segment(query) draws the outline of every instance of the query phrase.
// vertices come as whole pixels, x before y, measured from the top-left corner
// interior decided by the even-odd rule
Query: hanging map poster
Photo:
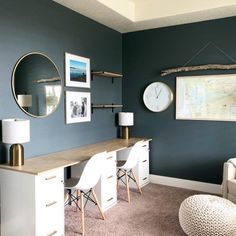
[[[176,119],[189,120],[203,120],[226,121],[236,121],[236,74],[229,74],[225,75],[216,75],[196,76],[192,76],[176,77]]]

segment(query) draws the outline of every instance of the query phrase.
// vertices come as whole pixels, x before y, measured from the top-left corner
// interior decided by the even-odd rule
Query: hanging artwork
[[[65,53],[65,85],[68,86],[75,87],[90,88],[90,59],[83,57],[67,53]]]
[[[90,97],[91,97],[89,92],[82,92],[66,91],[66,123],[68,124],[72,123],[85,122],[90,122],[91,120],[91,101]]]
[[[226,121],[236,121],[236,74],[227,74],[223,75],[217,75],[195,76],[191,76],[177,77],[176,82],[176,119],[191,120],[203,120]]]

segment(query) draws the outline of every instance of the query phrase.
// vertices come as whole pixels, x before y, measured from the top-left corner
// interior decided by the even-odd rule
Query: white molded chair
[[[118,161],[117,166],[117,188],[118,190],[119,180],[121,180],[126,186],[128,201],[130,204],[130,197],[129,184],[129,180],[133,180],[135,182],[140,193],[141,195],[142,193],[142,192],[133,170],[133,168],[137,165],[140,153],[140,150],[143,144],[143,140],[136,142],[130,151],[126,161]],[[122,178],[125,176],[125,183]],[[121,176],[120,174],[121,172]]]
[[[100,212],[103,220],[105,219],[105,217],[101,209],[96,195],[93,189],[93,188],[98,182],[101,176],[104,163],[107,153],[108,152],[103,152],[94,155],[89,159],[84,168],[80,178],[71,178],[66,180],[65,182],[65,186],[64,188],[68,191],[69,197],[67,201],[65,202],[65,206],[73,202],[76,205],[77,209],[81,209],[81,224],[82,234],[83,236],[85,231],[84,220],[84,208],[88,200],[92,201],[95,205],[97,205]],[[94,200],[90,197],[91,193],[93,194]],[[84,202],[84,197],[87,199],[85,205]],[[80,199],[80,207],[78,203],[78,202]]]

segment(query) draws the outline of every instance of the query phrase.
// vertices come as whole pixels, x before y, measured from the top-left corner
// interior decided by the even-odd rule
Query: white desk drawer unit
[[[114,205],[117,201],[117,197],[116,180],[116,155],[117,154],[113,153],[109,155],[106,161],[107,163],[105,167],[104,168],[104,172],[101,178],[100,183],[99,182],[97,187],[96,185],[96,193],[97,191],[100,195],[101,203],[101,207],[103,211],[107,210],[109,208]],[[100,191],[99,189],[100,187]]]
[[[11,171],[1,170],[0,174],[1,194],[1,217],[2,215],[1,224],[1,236],[10,236],[14,235],[21,236],[64,236],[64,205],[63,198],[64,188],[63,184],[64,174],[62,167],[61,169],[47,171],[39,175],[35,175]]]
[[[100,199],[101,209],[104,211],[108,209],[117,203],[117,198],[116,179],[116,152],[109,152],[105,161],[105,163],[102,176],[98,184],[95,189],[95,190],[98,195],[99,201]]]
[[[140,187],[142,187],[149,183],[149,141],[145,141],[139,152],[139,158],[138,163],[134,170],[137,180],[139,183]],[[117,160],[126,160],[131,148],[128,148],[117,152]],[[129,181],[131,189],[132,187],[137,188],[136,184],[132,181]],[[119,180],[120,184],[122,184],[121,180],[120,182]]]
[[[38,235],[55,236],[64,235],[64,195],[64,172],[61,170],[53,170],[38,176],[36,182],[37,188],[36,186],[36,191],[38,191],[38,199],[37,203],[38,215],[39,222],[38,223],[38,231],[41,233]],[[63,213],[63,217],[57,217],[62,215]],[[39,194],[43,192],[45,194]]]

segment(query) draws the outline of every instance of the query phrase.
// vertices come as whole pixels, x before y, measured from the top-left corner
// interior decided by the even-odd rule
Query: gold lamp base
[[[129,139],[129,130],[127,126],[123,126],[122,129],[122,139]]]
[[[11,144],[10,151],[10,166],[19,166],[24,165],[24,147],[20,144],[13,144],[12,146]]]

